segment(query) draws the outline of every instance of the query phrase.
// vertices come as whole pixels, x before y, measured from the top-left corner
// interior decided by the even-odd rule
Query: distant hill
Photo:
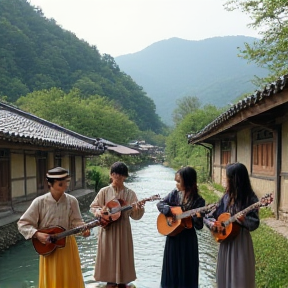
[[[251,43],[256,39],[251,37],[241,36],[229,36],[225,37],[218,37],[197,41],[185,40],[177,38],[173,38],[157,42],[136,53],[115,57],[115,61],[119,65],[120,69],[132,77],[139,86],[140,84],[147,93],[154,101],[156,105],[156,112],[166,124],[172,124],[172,113],[176,106],[176,99],[186,96],[194,96],[198,97],[203,105],[209,103],[213,104],[219,107],[225,106],[235,99],[245,93],[251,93],[257,88],[250,82],[255,75],[263,77],[268,74],[264,69],[260,68],[253,64],[249,64],[243,59],[237,56],[239,52],[238,47],[244,48],[244,42]]]
[[[155,104],[132,78],[121,71],[110,55],[100,55],[96,46],[91,46],[86,42],[77,38],[74,34],[61,28],[53,19],[47,19],[39,8],[31,6],[27,0],[0,0],[0,97],[5,96],[9,102],[14,103],[20,96],[24,96],[31,92],[57,87],[68,93],[73,88],[79,89],[83,98],[87,98],[92,95],[99,95],[112,100],[116,108],[127,115],[138,126],[141,131],[153,131],[157,133],[161,132],[164,126],[156,112]]]

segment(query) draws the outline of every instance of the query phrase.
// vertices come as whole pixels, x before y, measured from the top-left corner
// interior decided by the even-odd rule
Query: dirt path
[[[275,231],[287,239],[288,239],[288,223],[284,221],[275,219],[276,218],[267,218],[262,220],[261,219],[261,223],[263,223],[267,225],[273,229]]]

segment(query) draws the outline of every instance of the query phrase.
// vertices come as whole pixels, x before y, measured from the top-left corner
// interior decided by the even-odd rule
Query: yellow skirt
[[[39,263],[39,288],[83,288],[85,287],[82,274],[79,253],[77,244],[74,236],[67,236],[66,239],[66,244],[64,248],[58,248],[49,255],[47,256],[40,256]]]

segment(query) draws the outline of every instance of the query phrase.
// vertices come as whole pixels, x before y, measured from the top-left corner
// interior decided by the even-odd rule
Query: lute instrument
[[[119,219],[121,215],[121,211],[122,212],[133,209],[133,207],[138,205],[141,203],[143,204],[147,202],[147,201],[151,201],[160,200],[161,198],[159,194],[152,196],[148,198],[145,198],[139,201],[134,202],[128,205],[121,199],[113,199],[106,204],[102,209],[101,216],[101,225],[99,225],[105,229],[112,223]]]
[[[232,216],[231,215],[231,214],[227,212],[220,214],[218,218],[216,219],[221,223],[221,227],[222,225],[220,232],[214,225],[215,219],[213,220],[204,217],[204,222],[206,226],[210,229],[212,234],[216,241],[220,243],[224,241],[234,239],[239,233],[241,226],[236,222],[238,218],[245,215],[249,212],[257,208],[263,207],[267,206],[272,203],[273,199],[272,193],[271,193],[264,196],[257,202],[249,206],[248,207]]]
[[[83,225],[77,227],[70,230],[64,230],[66,229],[60,226],[54,226],[46,228],[40,229],[37,231],[40,232],[50,234],[48,241],[44,244],[37,239],[36,237],[32,237],[32,243],[37,253],[44,256],[50,255],[56,248],[61,248],[65,247],[66,243],[66,237],[71,235],[78,234],[94,227],[99,226],[101,222],[99,218],[96,218],[96,219]]]
[[[212,204],[209,204],[209,205],[193,209],[183,212],[181,207],[179,206],[170,207],[171,213],[172,211],[173,216],[166,216],[162,213],[159,214],[157,220],[157,228],[159,233],[165,236],[174,236],[181,232],[184,228],[189,229],[193,227],[191,216],[196,215],[196,213],[209,212],[216,207],[216,203]]]

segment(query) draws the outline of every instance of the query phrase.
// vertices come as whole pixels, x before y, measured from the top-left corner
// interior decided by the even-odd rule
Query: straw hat
[[[69,173],[68,170],[65,169],[61,167],[58,167],[54,168],[50,170],[49,169],[47,175],[46,173],[47,178],[52,179],[61,179],[69,177]]]

